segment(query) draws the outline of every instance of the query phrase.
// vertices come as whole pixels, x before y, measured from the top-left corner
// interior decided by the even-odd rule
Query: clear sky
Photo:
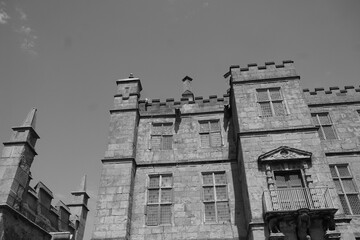
[[[223,77],[231,64],[245,67],[249,63],[263,64],[268,61],[294,60],[297,71],[301,76],[302,86],[306,88],[355,85],[359,88],[360,48],[360,0],[262,0],[243,1],[211,0],[124,1],[64,0],[0,0],[0,141],[7,141],[11,134],[11,127],[21,124],[32,107],[38,108],[37,131],[41,137],[36,147],[38,154],[32,166],[33,185],[40,179],[53,191],[56,197],[67,200],[70,192],[77,189],[83,175],[88,174],[88,190],[91,196],[89,222],[85,239],[90,239],[96,196],[101,170],[101,162],[106,148],[110,109],[116,89],[115,79],[128,77],[131,72],[141,79],[143,87],[142,98],[179,99],[183,89],[181,79],[187,75],[193,78],[193,91],[196,96],[223,95],[228,87]]]

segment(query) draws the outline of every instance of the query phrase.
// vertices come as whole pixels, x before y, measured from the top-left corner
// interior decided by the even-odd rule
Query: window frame
[[[209,172],[203,172],[201,173],[202,189],[201,194],[202,192],[203,211],[204,210],[203,218],[203,222],[207,224],[222,223],[230,223],[231,221],[230,203],[229,199],[228,182],[227,175],[226,171],[211,171]],[[218,211],[218,203],[227,203],[228,213],[228,219],[226,220],[219,220]],[[214,203],[214,208],[215,220],[207,220],[206,215],[205,205],[210,203]],[[226,198],[222,199],[218,199],[217,192],[216,188],[218,187],[225,187]],[[205,200],[205,196],[204,189],[206,189],[207,188],[213,188],[213,200]],[[215,174],[224,174],[225,183],[219,183],[221,184],[216,183],[215,176]],[[204,175],[211,175],[212,177],[212,182],[213,183],[209,184],[204,183]]]
[[[349,164],[330,164],[329,166],[330,168],[332,179],[335,185],[335,188],[340,199],[340,202],[346,215],[360,215],[360,206],[359,189],[357,186],[355,180],[354,182],[354,177],[349,166]],[[357,202],[358,206],[357,207],[359,208],[357,213],[354,213],[353,207],[350,203],[348,196],[349,195],[358,197],[357,198]],[[355,191],[354,192],[348,191],[347,192],[344,186],[343,180],[351,180],[352,183]],[[341,167],[346,167],[349,174],[348,176],[341,176],[339,171],[338,168]],[[341,189],[341,193],[337,188],[336,181],[338,181]],[[344,208],[343,202],[340,196],[343,196],[345,200],[346,205]],[[333,175],[333,171],[331,170],[332,168],[335,170],[336,176]]]
[[[222,132],[221,128],[220,119],[207,119],[205,120],[198,120],[199,125],[199,129],[200,143],[201,148],[208,148],[221,147],[224,145],[223,142]],[[217,134],[215,133],[219,133],[220,141],[219,140],[220,144],[219,145],[215,145],[212,141],[212,134]],[[207,135],[208,142],[209,142],[208,146],[203,146],[202,143],[202,136],[204,136]],[[205,123],[207,123],[209,131],[203,131],[201,126]],[[212,127],[212,123],[213,123],[216,122],[218,127],[218,130],[213,130]]]
[[[147,193],[146,199],[145,224],[147,226],[157,226],[172,225],[173,219],[173,206],[174,202],[173,191],[173,177],[172,173],[163,173],[159,174],[148,174]],[[149,224],[149,220],[148,219],[149,215],[148,210],[149,212],[149,206],[156,206],[158,207],[157,212],[157,223],[155,224]],[[170,222],[166,223],[162,223],[161,220],[161,207],[164,206],[170,206]],[[158,201],[156,202],[151,202],[149,201],[150,191],[153,190],[158,190]],[[170,195],[171,197],[171,201],[162,201],[162,191],[166,189],[171,191]],[[162,178],[165,176],[170,176],[171,178],[171,185],[167,186],[162,186]],[[152,177],[157,177],[159,178],[158,187],[150,186],[150,182]]]
[[[260,88],[256,89],[256,93],[257,101],[260,111],[260,116],[263,117],[267,117],[284,116],[288,115],[288,113],[284,98],[281,89],[281,87],[271,87],[269,88]],[[265,114],[264,113],[262,106],[262,104],[264,104],[267,103],[270,105],[271,115]],[[277,114],[276,109],[275,111],[274,103],[281,103],[283,111],[283,114]],[[273,100],[271,97],[271,93],[269,92],[272,90],[277,90],[279,93],[280,98],[278,99]],[[262,91],[266,91],[267,95],[267,100],[263,100],[259,99],[259,92],[261,92]]]
[[[152,131],[151,129],[150,143],[151,141],[150,148],[152,150],[161,150],[159,151],[173,150],[173,132],[171,129],[171,132],[167,132],[165,127],[163,126],[171,126],[172,129],[173,124],[172,122],[161,122],[159,123],[152,123],[151,126]],[[155,137],[159,137],[160,139],[160,141],[159,148],[153,146],[155,146],[153,143]],[[154,129],[159,126],[161,127],[160,131],[156,131],[156,133],[154,133]],[[171,145],[168,145],[169,142],[165,141],[166,138],[170,138]],[[166,147],[169,146],[170,146],[170,148]]]
[[[314,112],[316,113],[311,113],[312,120],[315,126],[319,127],[318,134],[319,132],[319,138],[322,140],[334,140],[338,139],[331,117],[329,112]],[[333,136],[333,138],[328,138],[324,129],[324,127],[328,127],[332,130]],[[328,120],[329,123],[324,123],[326,124],[321,123],[319,115],[320,116],[326,116]],[[316,122],[314,122],[314,117],[316,117]]]

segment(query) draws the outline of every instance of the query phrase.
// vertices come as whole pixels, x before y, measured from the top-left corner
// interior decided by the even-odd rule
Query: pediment
[[[285,146],[282,146],[278,148],[261,155],[258,159],[260,163],[271,162],[292,161],[290,162],[306,160],[310,161],[311,159],[312,153],[298,149]]]

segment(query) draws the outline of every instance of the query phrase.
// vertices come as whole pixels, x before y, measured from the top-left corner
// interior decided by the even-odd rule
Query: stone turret
[[[128,239],[130,234],[130,229],[133,191],[135,170],[135,160],[137,137],[137,133],[139,118],[139,103],[140,93],[142,89],[140,79],[130,75],[129,78],[117,80],[117,93],[114,100],[114,109],[109,111],[111,115],[110,122],[110,130],[108,144],[108,148],[102,161],[103,167],[100,181],[99,198],[97,206],[95,223],[92,240],[113,239]]]
[[[14,209],[20,208],[20,204],[23,198],[24,193],[28,185],[30,178],[30,167],[36,154],[35,147],[36,142],[39,137],[35,130],[36,114],[36,109],[32,109],[21,126],[13,127],[13,132],[10,141],[4,143],[4,147],[1,158],[0,165],[0,204],[6,204],[16,208]]]
[[[75,219],[73,219],[75,223],[75,236],[74,240],[82,240],[85,230],[85,225],[87,217],[87,214],[89,210],[87,206],[88,200],[90,198],[86,191],[86,176],[85,174],[78,190],[71,193],[73,197],[72,202],[73,203],[67,204],[67,206],[70,210],[72,215]]]

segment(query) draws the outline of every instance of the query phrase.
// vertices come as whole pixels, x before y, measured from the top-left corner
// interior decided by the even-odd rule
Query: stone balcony
[[[264,191],[263,198],[263,203],[265,219],[266,218],[273,215],[286,214],[297,211],[300,209],[307,209],[311,212],[322,213],[320,212],[334,214],[337,210],[334,204],[330,193],[330,189],[326,187],[318,187],[316,188],[300,188],[284,189],[270,190]]]

